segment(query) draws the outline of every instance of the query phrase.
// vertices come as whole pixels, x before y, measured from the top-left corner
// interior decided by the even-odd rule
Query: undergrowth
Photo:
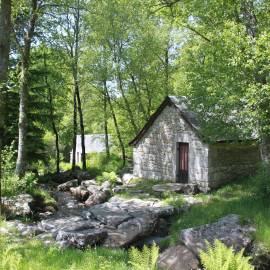
[[[243,257],[244,249],[239,252],[234,252],[233,248],[229,248],[221,242],[217,240],[216,239],[213,245],[208,244],[207,242],[207,250],[200,253],[200,256],[201,262],[205,270],[254,270],[254,268],[249,262],[251,258],[249,257]]]
[[[266,176],[264,174],[258,173],[257,177],[252,177],[240,180],[229,184],[215,191],[210,194],[210,199],[206,200],[204,204],[192,206],[190,210],[185,213],[175,217],[172,224],[170,236],[170,244],[176,244],[179,240],[179,232],[183,229],[198,226],[209,223],[215,222],[217,219],[229,214],[239,214],[243,219],[248,220],[255,224],[256,227],[255,240],[262,242],[267,248],[270,248],[270,211],[269,196],[267,200],[260,191],[261,190],[260,186],[263,181],[263,186],[268,181],[270,186],[270,175]],[[261,176],[259,175],[264,175],[264,182]]]

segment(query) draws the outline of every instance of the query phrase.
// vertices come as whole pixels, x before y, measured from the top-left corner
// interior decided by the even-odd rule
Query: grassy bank
[[[175,217],[171,229],[171,235],[170,244],[173,244],[179,241],[179,234],[182,229],[202,225],[208,223],[214,222],[218,219],[228,214],[239,214],[245,220],[249,220],[256,225],[256,229],[255,238],[256,240],[264,243],[266,247],[270,248],[270,206],[269,201],[257,195],[258,185],[258,178],[250,178],[248,179],[243,179],[235,183],[227,185],[211,193],[210,199],[205,201],[204,205],[194,205],[188,212],[183,215]]]

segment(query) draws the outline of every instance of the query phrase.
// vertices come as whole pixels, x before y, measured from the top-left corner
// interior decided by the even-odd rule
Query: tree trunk
[[[59,136],[55,121],[55,116],[53,103],[53,99],[52,90],[48,81],[47,75],[45,75],[45,83],[47,87],[48,91],[48,97],[50,116],[52,126],[52,130],[54,134],[55,139],[56,155],[56,172],[59,173],[60,171],[60,159],[59,140]],[[46,55],[44,54],[44,65],[46,72],[47,70]]]
[[[74,87],[76,95],[77,101],[77,107],[79,115],[80,126],[81,136],[81,145],[82,153],[81,157],[82,163],[82,169],[86,171],[86,163],[85,142],[85,137],[84,122],[82,108],[81,104],[80,91],[78,79],[78,70],[79,50],[79,44],[80,24],[80,1],[78,0],[77,3],[75,18],[75,29],[74,27],[75,35],[75,51],[74,56],[73,71]]]
[[[146,121],[148,120],[148,117],[142,101],[141,94],[137,86],[134,75],[131,74],[130,76],[132,81],[132,83],[135,93],[136,100],[137,100],[140,111],[142,112]]]
[[[165,96],[168,96],[170,92],[170,88],[169,75],[169,48],[166,48],[164,58],[165,56],[165,64],[164,62],[165,66],[164,65],[165,72]]]
[[[5,100],[6,102],[5,93],[5,84],[7,80],[8,76],[9,59],[10,47],[10,40],[11,18],[11,0],[1,0],[0,19],[0,217],[2,213],[2,152],[3,142],[5,127]]]
[[[76,93],[74,90],[73,99],[73,145],[72,150],[73,148],[72,157],[72,170],[75,170],[76,162],[76,153],[77,135],[77,104],[76,97]]]
[[[28,122],[27,115],[27,105],[29,85],[29,74],[30,55],[32,39],[33,38],[36,22],[38,15],[38,9],[37,0],[32,0],[31,5],[31,15],[28,28],[25,34],[24,39],[24,45],[22,53],[21,69],[20,88],[20,93],[19,116],[19,133],[18,148],[18,152],[16,166],[16,174],[20,177],[24,176],[26,169],[26,146],[27,126]]]
[[[135,122],[131,108],[129,103],[126,97],[124,92],[122,80],[121,75],[119,68],[118,67],[117,76],[117,81],[118,87],[120,91],[124,101],[126,109],[128,113],[131,125],[132,125],[134,132],[134,134],[137,134],[138,132],[138,128]]]
[[[107,103],[107,95],[105,94],[103,95],[104,103],[104,127],[105,141],[106,153],[108,159],[110,156],[109,138],[108,133],[108,120]]]
[[[120,147],[121,149],[123,162],[123,166],[125,166],[126,160],[126,156],[124,144],[122,139],[120,131],[117,120],[114,110],[109,93],[107,87],[106,81],[103,82],[103,83],[105,95],[107,96],[107,98],[110,108],[112,115],[115,128],[119,142]]]

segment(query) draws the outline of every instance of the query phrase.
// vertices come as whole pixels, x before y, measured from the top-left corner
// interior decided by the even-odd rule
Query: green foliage
[[[10,245],[7,240],[0,236],[0,251],[1,249],[0,258],[0,270],[21,270],[20,265],[22,261],[22,255],[18,252],[16,250],[15,245]]]
[[[270,200],[270,166],[267,164],[263,164],[265,165],[262,165],[257,174],[254,178],[254,181],[256,189],[257,196],[260,198],[262,198],[268,201]]]
[[[102,183],[106,181],[108,181],[112,184],[115,184],[117,182],[117,178],[118,178],[115,172],[103,172],[102,175],[97,177],[96,180],[97,182],[101,184]]]
[[[183,206],[184,202],[183,196],[180,194],[175,193],[177,192],[164,192],[163,195],[164,200],[163,200],[165,204],[171,205],[177,208],[179,208]]]
[[[119,172],[122,167],[122,161],[120,157],[117,154],[113,153],[110,154],[110,157],[107,157],[106,153],[90,153],[92,154],[87,154],[87,166],[90,170],[91,169],[95,168],[101,172],[106,171],[108,172],[113,171],[117,173]]]
[[[129,262],[132,267],[133,270],[157,270],[157,261],[159,253],[159,248],[155,243],[150,247],[144,246],[142,250],[143,251],[138,250],[137,248],[133,247],[129,250]]]
[[[0,236],[0,270],[34,270],[38,269],[47,270],[60,270],[58,269],[73,270],[77,269],[84,270],[125,270],[129,269],[128,264],[127,252],[123,250],[115,249],[114,250],[101,248],[95,248],[83,251],[68,249],[62,250],[56,247],[52,246],[49,247],[40,242],[28,240],[27,241],[12,243],[13,239],[5,239]]]
[[[243,255],[244,249],[237,253],[236,254],[232,248],[229,248],[221,242],[217,240],[216,239],[213,246],[211,246],[208,242],[207,245],[207,251],[202,251],[200,254],[200,258],[205,270],[221,270],[219,269],[226,270],[254,270],[254,267],[249,264],[250,257],[244,257]]]
[[[10,174],[4,178],[3,183],[2,181],[3,189],[3,195],[6,196],[11,196],[25,192],[29,192],[36,186],[37,182],[37,178],[35,174],[31,173],[26,173],[24,177],[20,178],[18,176],[14,174]]]
[[[51,195],[48,191],[40,188],[33,188],[29,190],[29,195],[30,193],[33,197],[35,201],[37,201],[41,202],[45,205],[57,206],[57,202],[56,201]]]

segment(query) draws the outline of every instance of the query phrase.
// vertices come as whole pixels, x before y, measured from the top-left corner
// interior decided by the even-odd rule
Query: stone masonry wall
[[[260,161],[260,155],[259,146],[255,143],[236,144],[224,143],[218,143],[209,146],[209,187],[215,188],[229,181],[233,180],[238,177],[246,176],[254,174],[257,168]]]
[[[154,122],[143,137],[134,148],[133,152],[134,168],[134,174],[138,177],[148,179],[158,179],[176,182],[177,162],[177,143],[180,142],[189,143],[189,183],[197,183],[203,187],[207,187],[208,173],[208,145],[201,142],[195,131],[190,126],[181,116],[180,112],[173,106],[167,106]]]

